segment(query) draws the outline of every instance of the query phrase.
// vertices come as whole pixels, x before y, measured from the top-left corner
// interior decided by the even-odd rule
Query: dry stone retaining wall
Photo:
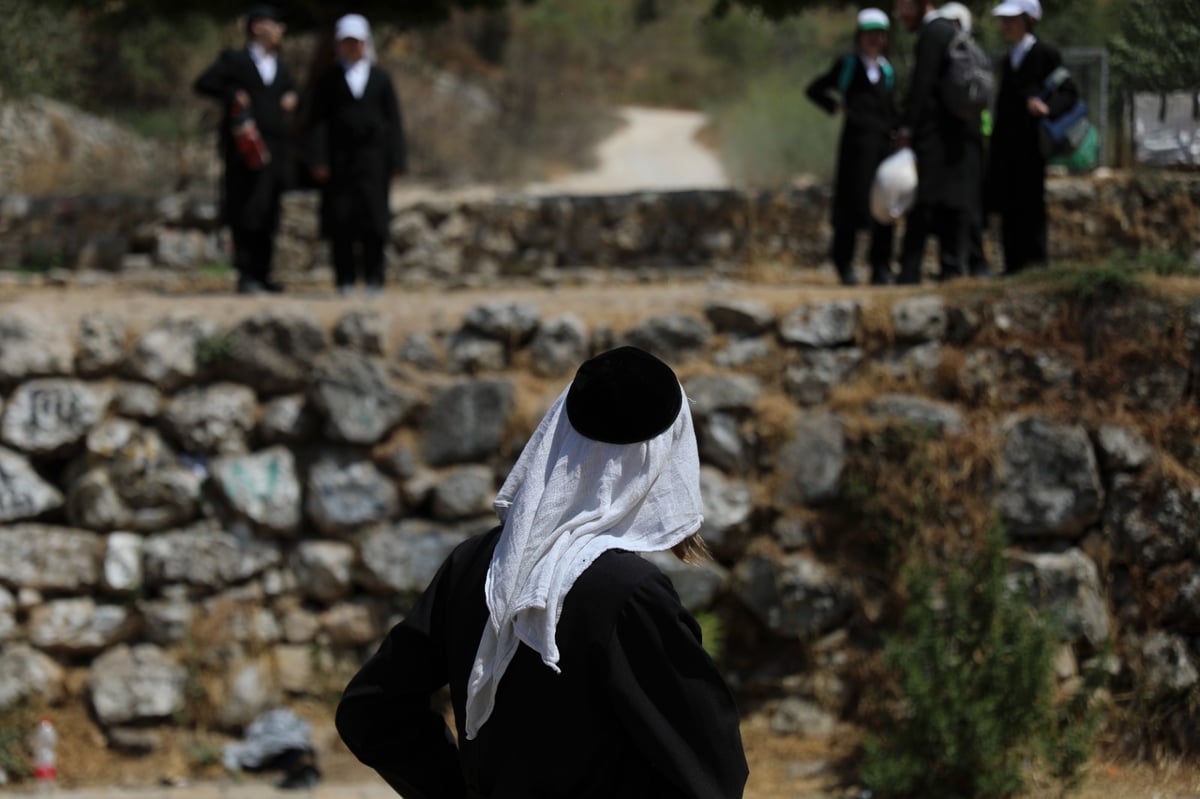
[[[477,199],[422,201],[396,209],[387,262],[393,279],[421,283],[551,274],[562,267],[613,265],[622,269],[675,267],[718,268],[759,260],[814,268],[825,260],[828,247],[828,190],[816,187],[784,192],[694,191],[585,197],[535,197],[516,195]],[[105,273],[183,272],[229,261],[227,238],[219,225],[216,198],[210,194],[175,194],[154,198],[118,194],[69,196],[0,195],[0,269],[26,267],[66,275],[83,270],[94,278]],[[1052,258],[1103,261],[1116,250],[1194,252],[1200,248],[1200,176],[1149,172],[1051,179],[1049,189]],[[316,195],[309,191],[287,194],[277,250],[277,272],[284,281],[329,280],[329,256],[318,240]]]
[[[131,336],[119,317],[97,312],[69,330],[11,308],[0,313],[0,710],[24,701],[85,704],[114,746],[133,738],[146,745],[145,728],[203,716],[224,731],[237,731],[266,709],[302,696],[330,697],[428,581],[451,547],[494,524],[490,501],[537,418],[583,357],[619,341],[647,346],[679,367],[697,424],[706,512],[703,532],[718,560],[694,569],[657,555],[690,608],[743,618],[756,634],[730,637],[731,645],[758,644],[730,655],[735,686],[777,704],[780,728],[845,714],[855,691],[834,652],[854,643],[846,628],[880,616],[860,582],[821,554],[855,475],[846,473],[865,426],[915,426],[938,441],[975,436],[997,453],[982,501],[1002,519],[1013,543],[1013,570],[1039,603],[1063,617],[1066,652],[1082,661],[1115,640],[1119,672],[1139,688],[1165,697],[1182,696],[1199,682],[1200,447],[1196,447],[1200,305],[1152,298],[1085,307],[1051,294],[985,289],[976,294],[893,296],[884,310],[852,300],[809,302],[782,314],[738,298],[710,302],[702,315],[649,316],[622,330],[590,329],[573,316],[545,317],[532,305],[496,302],[475,307],[449,332],[417,333],[390,349],[383,310],[352,310],[326,330],[304,316],[264,311],[224,327],[199,317],[172,315]],[[1064,320],[1119,341],[1145,340],[1148,325],[1179,347],[1170,358],[1133,357],[1121,346],[1109,360],[1098,339],[1050,342]],[[823,654],[798,673],[788,651],[818,644]],[[1192,435],[1155,439],[1165,420]],[[530,385],[544,385],[543,396],[519,396]]]

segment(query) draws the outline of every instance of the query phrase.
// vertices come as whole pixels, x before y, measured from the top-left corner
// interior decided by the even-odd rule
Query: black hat
[[[282,10],[274,6],[261,4],[252,5],[247,11],[246,16],[246,22],[247,26],[258,20],[264,19],[268,19],[281,22],[285,20]]]
[[[568,419],[574,429],[586,438],[605,443],[628,444],[649,440],[671,427],[679,413],[682,403],[682,392],[677,377],[668,365],[646,351],[630,346],[623,346],[600,354],[584,362],[579,368],[566,396],[566,410]]]

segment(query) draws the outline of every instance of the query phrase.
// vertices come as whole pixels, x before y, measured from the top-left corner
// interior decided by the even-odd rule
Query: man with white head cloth
[[[701,644],[700,629],[660,570],[636,553],[683,550],[696,544],[702,517],[697,446],[690,411],[677,377],[665,363],[640,349],[623,346],[587,360],[539,424],[494,501],[502,526],[462,543],[452,552],[408,616],[391,630],[378,650],[348,685],[337,710],[337,729],[352,752],[407,799],[458,797],[577,799],[628,797],[723,799],[742,797],[747,770],[733,697]],[[432,706],[430,696],[448,684],[458,741]]]
[[[369,294],[379,293],[385,280],[385,248],[390,226],[389,192],[391,179],[406,173],[406,154],[400,106],[389,74],[375,64],[369,22],[360,14],[346,14],[335,25],[336,60],[318,78],[314,86],[310,124],[309,160],[314,178],[321,188],[321,233],[330,240],[337,289],[343,294],[349,293],[361,278]]]

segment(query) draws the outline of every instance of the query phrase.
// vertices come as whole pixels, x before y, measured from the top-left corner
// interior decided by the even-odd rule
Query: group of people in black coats
[[[891,22],[886,12],[872,7],[858,14],[855,51],[836,60],[831,68],[808,85],[807,96],[829,113],[843,113],[832,214],[833,238],[832,259],[842,284],[858,283],[853,264],[857,232],[870,230],[869,260],[872,284],[919,284],[927,239],[933,234],[939,245],[939,280],[990,274],[981,236],[987,212],[1000,216],[1004,269],[1009,274],[1048,263],[1045,187],[1046,160],[1039,142],[1040,120],[1060,114],[1076,102],[1079,93],[1070,78],[1048,93],[1046,82],[1063,64],[1059,51],[1035,36],[1042,12],[1039,0],[1005,0],[992,10],[1010,49],[1000,68],[999,88],[991,114],[992,130],[986,146],[980,116],[964,117],[949,109],[939,88],[947,72],[950,44],[962,32],[971,33],[971,13],[958,2],[935,8],[931,0],[894,0],[894,15],[908,31],[916,34],[915,59],[903,107],[897,111],[894,72],[885,55]],[[877,167],[891,152],[910,146],[915,154],[918,177],[916,198],[906,220],[896,271],[892,268],[893,226],[882,224],[870,214],[870,192]]]
[[[400,104],[388,73],[376,65],[369,23],[361,14],[347,14],[336,20],[333,58],[316,76],[302,104],[296,84],[277,52],[287,26],[281,10],[260,4],[246,13],[246,47],[224,50],[194,83],[195,92],[222,102],[224,114],[220,127],[220,146],[223,156],[222,217],[231,230],[238,293],[282,292],[282,286],[271,279],[274,237],[279,224],[281,194],[293,185],[311,183],[321,189],[321,231],[331,247],[337,289],[348,294],[361,278],[368,294],[380,292],[385,278],[385,248],[389,227],[389,190],[391,179],[406,172],[406,152]]]

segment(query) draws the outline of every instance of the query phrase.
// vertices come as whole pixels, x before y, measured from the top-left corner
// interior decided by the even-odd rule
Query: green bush
[[[981,552],[946,569],[942,575],[932,562],[913,567],[906,576],[909,599],[898,632],[885,640],[885,660],[899,680],[899,709],[866,744],[862,778],[865,785],[881,796],[944,799],[1013,796],[1022,790],[1035,763],[1067,787],[1074,785],[1089,754],[1099,718],[1091,699],[1099,671],[1098,667],[1066,703],[1054,702],[1052,659],[1058,643],[1058,623],[1034,612],[1023,593],[1008,589],[1001,534],[993,530]]]

